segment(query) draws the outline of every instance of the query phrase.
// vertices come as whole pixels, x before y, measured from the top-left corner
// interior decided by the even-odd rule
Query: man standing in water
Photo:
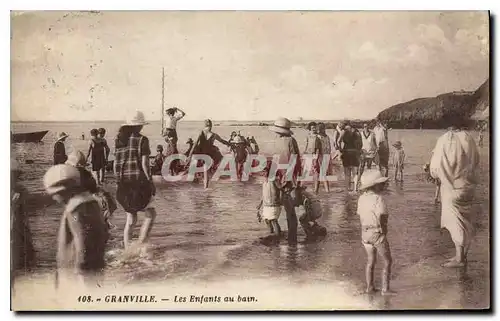
[[[440,180],[441,208],[441,227],[447,229],[455,246],[455,256],[443,263],[443,267],[456,268],[464,267],[467,263],[467,255],[472,239],[475,234],[474,219],[478,209],[475,205],[475,192],[478,182],[479,150],[472,136],[460,128],[461,124],[457,124],[439,138],[434,149],[430,164],[430,173],[433,178]]]
[[[279,156],[279,164],[288,164],[291,158],[295,156],[296,162],[293,171],[292,178],[292,182],[296,181],[301,169],[300,154],[297,142],[294,137],[292,137],[293,132],[290,130],[291,126],[290,120],[283,118],[278,118],[269,129],[276,134],[274,141],[275,151]],[[288,244],[294,244],[297,242],[297,235],[298,221],[293,200],[290,194],[285,193],[283,194],[282,203],[286,213],[288,229]],[[282,177],[281,186],[285,185],[288,179],[286,173]]]
[[[384,175],[386,177],[388,177],[388,172],[389,150],[389,146],[387,129],[382,123],[380,119],[377,118],[376,125],[373,130],[377,147],[377,153],[379,161],[379,169],[382,173],[382,168],[385,168]]]

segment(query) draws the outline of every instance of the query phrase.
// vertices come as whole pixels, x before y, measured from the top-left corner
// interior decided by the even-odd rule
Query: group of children
[[[63,268],[67,262],[74,261],[81,276],[91,275],[102,270],[104,266],[104,249],[108,239],[111,226],[109,219],[117,207],[114,198],[99,186],[104,182],[104,169],[109,153],[109,148],[104,137],[106,131],[102,129],[92,131],[87,157],[78,151],[71,154],[66,163],[57,165],[49,169],[44,177],[44,185],[47,192],[54,200],[65,206],[61,222],[58,247],[58,265]],[[278,222],[282,209],[303,209],[298,219],[306,235],[306,240],[315,240],[326,235],[326,228],[319,225],[317,221],[322,215],[321,203],[316,196],[320,183],[315,184],[313,193],[308,192],[300,183],[270,179],[271,163],[264,169],[265,179],[262,185],[262,197],[257,209],[258,222],[265,221],[269,229],[271,237],[266,239],[278,242],[282,235],[282,230]],[[387,235],[387,222],[388,214],[382,194],[383,186],[387,180],[379,170],[369,170],[360,176],[360,192],[357,211],[362,225],[362,242],[369,258],[366,269],[367,292],[374,292],[373,272],[377,253],[381,255],[385,262],[382,283],[382,294],[391,294],[389,284],[392,260]],[[309,123],[308,128],[310,133],[308,137],[305,152],[321,156],[332,152],[330,137],[326,134],[324,124]],[[258,153],[258,146],[254,138],[245,138],[233,132],[229,141],[238,162],[243,164],[249,153]],[[393,157],[395,173],[403,177],[404,153],[401,142],[396,142],[394,146],[396,150]],[[163,152],[163,146],[157,145],[157,153],[152,162],[153,171],[161,172],[166,156]],[[173,125],[165,134],[167,139],[175,145],[178,136]],[[92,162],[92,167],[98,183],[85,168],[89,156]],[[322,157],[318,157],[313,169],[315,175],[319,173]],[[193,143],[190,139],[188,153],[189,156]],[[333,160],[340,155],[338,151],[332,156]],[[178,110],[173,110],[173,118]],[[329,190],[328,182],[324,187]],[[328,167],[327,174],[332,169]]]
[[[319,237],[326,235],[326,228],[319,225],[317,221],[322,215],[322,211],[320,202],[318,198],[310,192],[306,191],[306,187],[294,184],[291,180],[283,183],[280,180],[270,179],[271,163],[268,163],[264,171],[265,175],[265,179],[262,185],[262,197],[257,209],[257,218],[260,223],[263,218],[272,236],[271,240],[277,242],[282,237],[282,231],[278,221],[283,206],[290,206],[296,208],[302,207],[304,213],[300,215],[299,221],[306,235],[306,241],[315,240]]]
[[[106,131],[103,127],[98,129],[92,129],[90,132],[91,138],[89,142],[89,146],[87,155],[86,160],[90,158],[93,172],[96,178],[98,185],[102,185],[105,180],[105,176],[106,168],[110,152],[110,149],[105,138]]]

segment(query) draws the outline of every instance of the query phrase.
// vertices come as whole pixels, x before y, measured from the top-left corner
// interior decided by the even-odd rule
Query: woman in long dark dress
[[[194,154],[201,154],[210,156],[213,162],[210,167],[204,169],[204,184],[205,188],[208,188],[209,178],[216,170],[222,159],[222,155],[218,147],[214,145],[216,140],[221,143],[229,147],[232,145],[229,142],[223,139],[216,133],[212,132],[212,121],[208,118],[204,123],[205,128],[201,131],[195,143],[191,153],[190,157]],[[201,159],[200,162],[204,162]]]

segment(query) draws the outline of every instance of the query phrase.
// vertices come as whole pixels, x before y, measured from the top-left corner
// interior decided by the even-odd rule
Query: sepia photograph
[[[90,10],[86,11],[10,11],[10,297],[12,311],[286,311],[491,310],[490,141],[490,11],[126,11]]]

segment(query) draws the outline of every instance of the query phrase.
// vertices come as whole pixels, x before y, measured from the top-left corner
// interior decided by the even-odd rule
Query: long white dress
[[[463,247],[467,251],[474,233],[473,216],[477,209],[474,199],[474,192],[478,180],[477,175],[477,171],[479,164],[479,152],[474,139],[466,131],[452,131],[447,132],[439,138],[434,149],[430,164],[430,172],[432,177],[441,179],[441,200],[442,206],[441,227],[448,230],[454,243]]]

